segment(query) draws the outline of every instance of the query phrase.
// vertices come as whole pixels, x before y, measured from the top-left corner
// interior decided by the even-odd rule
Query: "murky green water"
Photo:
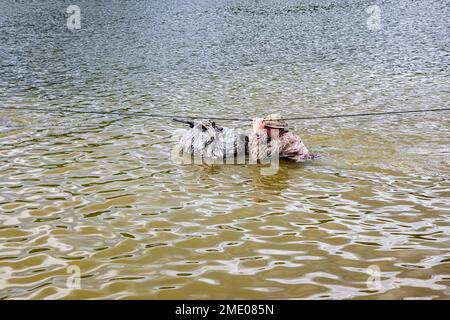
[[[0,110],[0,298],[67,298],[244,299],[331,298],[450,298],[450,146],[449,112],[359,119],[290,122],[293,131],[301,135],[309,149],[324,156],[317,161],[301,165],[283,162],[277,175],[262,176],[257,165],[180,165],[171,161],[174,131],[183,127],[168,120],[110,116],[51,114]],[[141,111],[169,114],[250,117],[272,111],[291,116],[300,116],[448,107],[450,94],[449,61],[450,6],[447,1],[381,1],[381,30],[371,31],[367,25],[369,1],[78,1],[81,11],[81,30],[71,32],[66,26],[68,1],[5,1],[0,1],[0,106]],[[68,286],[73,266],[81,268],[81,289]],[[370,270],[380,270],[380,281],[372,286]]]

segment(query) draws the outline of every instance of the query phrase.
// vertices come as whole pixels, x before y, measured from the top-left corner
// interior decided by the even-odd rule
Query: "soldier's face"
[[[278,137],[279,135],[280,130],[279,129],[266,127],[267,133],[268,136],[272,138],[274,137]]]

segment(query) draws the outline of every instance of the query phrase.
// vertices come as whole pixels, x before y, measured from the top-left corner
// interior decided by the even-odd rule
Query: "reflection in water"
[[[270,192],[279,193],[288,187],[289,179],[289,171],[293,169],[296,170],[288,165],[288,161],[280,161],[279,169],[273,174],[268,175],[262,173],[262,167],[267,167],[270,165],[255,165],[248,169],[252,176],[252,180],[254,188],[258,190],[259,189],[266,192]],[[301,164],[296,163],[295,166],[297,167],[301,167]]]
[[[27,298],[97,298],[208,299],[246,298],[261,299],[312,298],[449,298],[450,199],[449,158],[450,125],[447,113],[318,121],[292,121],[289,125],[313,153],[324,157],[301,165],[281,160],[278,173],[264,177],[261,165],[189,165],[172,162],[173,136],[180,126],[169,119],[0,111],[0,299]],[[381,6],[382,28],[375,32],[368,29],[366,8],[371,2],[303,1],[142,1],[102,3],[78,0],[82,16],[81,31],[68,31],[64,17],[66,6],[57,0],[23,2],[0,1],[0,105],[16,107],[67,108],[246,118],[273,112],[291,116],[301,116],[445,107],[449,94],[448,33],[450,8],[447,1],[384,1]],[[81,268],[80,289],[66,286],[71,265]],[[381,285],[368,288],[369,270],[379,270]],[[220,125],[251,130],[251,123],[220,123]]]

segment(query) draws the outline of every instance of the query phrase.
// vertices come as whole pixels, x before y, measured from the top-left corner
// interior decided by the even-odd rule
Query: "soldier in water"
[[[288,131],[288,125],[286,121],[282,119],[280,115],[276,114],[271,114],[263,118],[257,118],[253,119],[253,133],[250,134],[249,139],[249,150],[251,157],[255,160],[262,161],[275,155],[278,155],[280,159],[289,159],[298,162],[302,162],[306,160],[313,159],[315,156],[311,154],[298,135],[296,135]]]
[[[286,121],[282,119],[280,115],[276,114],[271,114],[264,118],[255,118],[253,121],[253,132],[248,135],[241,133],[239,128],[229,128],[216,126],[215,122],[207,121],[203,121],[197,123],[175,119],[176,121],[186,123],[191,127],[181,138],[178,145],[177,152],[194,155],[201,159],[212,159],[221,160],[227,158],[234,158],[240,155],[248,154],[253,161],[264,163],[274,157],[293,160],[299,162],[315,158],[309,151],[303,143],[300,137],[288,131],[288,126]]]

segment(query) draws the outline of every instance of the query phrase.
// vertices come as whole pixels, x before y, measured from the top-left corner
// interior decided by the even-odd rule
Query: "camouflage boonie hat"
[[[288,128],[288,123],[284,120],[282,118],[279,114],[270,114],[263,119],[264,121],[264,126],[266,127],[280,129],[284,129],[286,132]]]

